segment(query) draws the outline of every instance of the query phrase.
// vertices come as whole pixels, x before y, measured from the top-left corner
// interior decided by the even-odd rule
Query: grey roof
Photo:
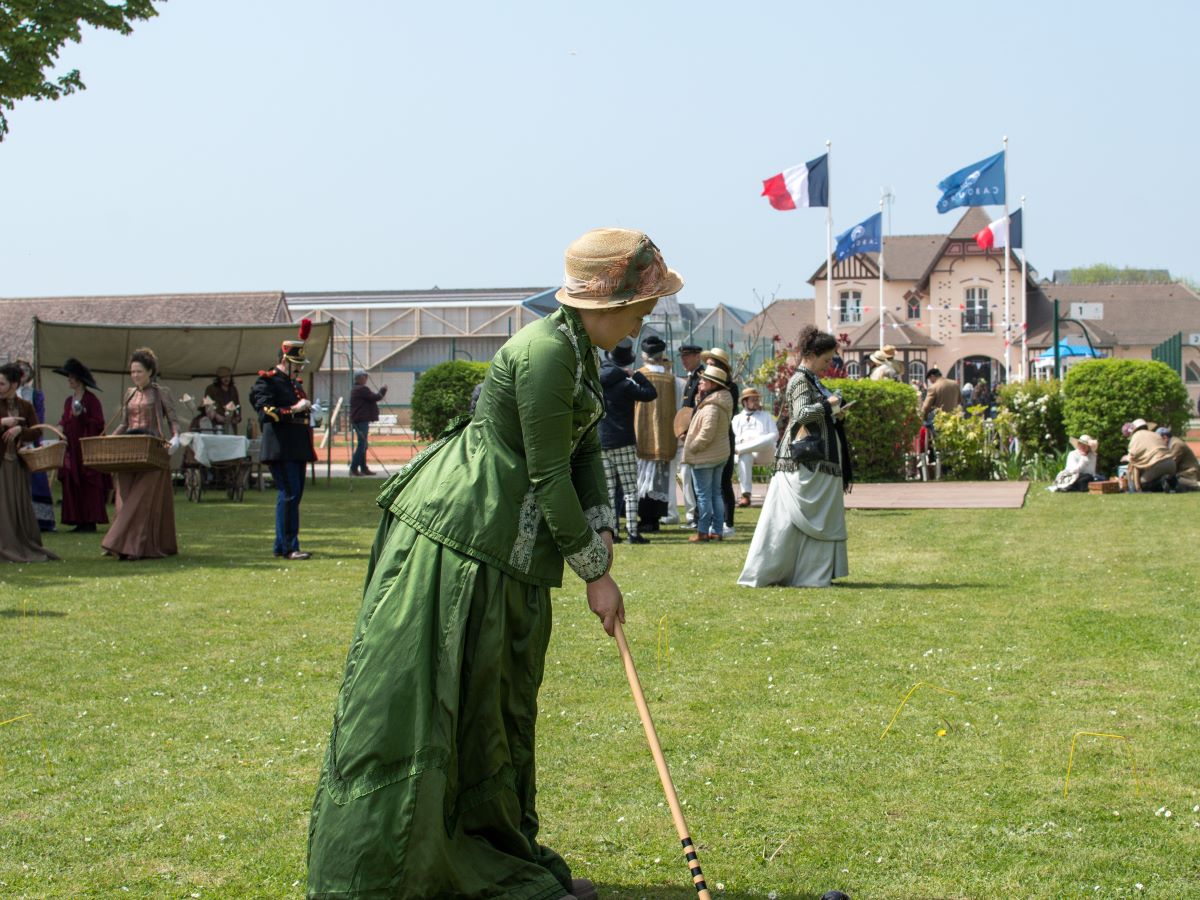
[[[1082,324],[1106,346],[1154,346],[1181,331],[1185,333],[1200,332],[1200,297],[1182,283],[1156,284],[1105,284],[1077,285],[1044,283],[1039,287],[1048,301],[1060,300],[1060,315],[1068,315],[1070,303],[1103,303],[1103,318],[1095,321],[1087,320]],[[1052,339],[1048,321],[1028,338],[1031,346],[1049,346]],[[1077,326],[1067,325],[1061,328],[1061,335],[1079,334]]]
[[[982,207],[969,207],[948,236],[951,240],[971,240],[980,231],[987,227],[992,220]]]
[[[443,289],[435,286],[427,290],[393,290],[298,292],[289,291],[285,294],[289,302],[299,308],[303,306],[340,305],[395,302],[400,303],[421,303],[451,305],[457,302],[477,302],[518,303],[558,289],[542,287]]]
[[[33,317],[46,321],[89,324],[126,325],[155,325],[266,324],[287,322],[292,319],[283,291],[268,292],[128,295],[25,298],[0,298],[0,359],[32,358]]]
[[[806,324],[815,324],[814,319],[817,313],[814,298],[776,300],[746,323],[746,329],[752,333],[758,330],[761,322],[761,334],[765,337],[772,339],[778,338],[782,344],[797,344],[800,331]]]

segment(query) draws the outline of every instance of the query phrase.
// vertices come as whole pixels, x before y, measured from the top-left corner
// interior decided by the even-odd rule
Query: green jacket
[[[524,582],[551,587],[561,586],[564,560],[584,581],[594,581],[606,573],[610,560],[599,530],[615,530],[615,520],[609,503],[596,425],[605,413],[598,373],[598,355],[575,312],[564,306],[550,316],[520,329],[495,355],[471,421],[456,425],[386,482],[377,502],[429,538],[499,568]]]

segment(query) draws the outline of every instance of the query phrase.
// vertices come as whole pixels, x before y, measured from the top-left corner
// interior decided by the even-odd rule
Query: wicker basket
[[[1093,481],[1088,484],[1088,489],[1090,493],[1099,493],[1103,494],[1116,493],[1120,493],[1120,485],[1118,481],[1114,479],[1105,481]]]
[[[37,447],[22,448],[17,451],[21,460],[30,472],[44,472],[57,469],[62,467],[67,447],[66,438],[62,432],[53,426],[46,424],[39,424],[26,430],[47,430],[56,434],[60,438],[58,442]]]
[[[148,435],[119,435],[84,438],[80,440],[83,465],[105,472],[143,471],[169,468],[169,454],[161,439]]]

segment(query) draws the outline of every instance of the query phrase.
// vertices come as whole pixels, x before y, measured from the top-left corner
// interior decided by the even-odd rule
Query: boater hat
[[[699,377],[713,382],[722,387],[728,387],[729,381],[728,373],[718,365],[709,364],[701,373]]]
[[[752,387],[746,387],[741,393],[740,400],[744,402],[748,398],[762,399],[758,390]]]
[[[1067,437],[1070,444],[1077,450],[1081,450],[1081,445],[1085,445],[1089,447],[1091,452],[1096,452],[1098,448],[1098,440],[1086,434],[1082,434],[1079,438],[1071,437]]]
[[[54,369],[54,373],[74,378],[93,390],[102,390],[96,383],[90,369],[77,359],[72,357],[67,359],[63,365]]]
[[[565,252],[565,272],[563,285],[556,293],[556,299],[564,305],[584,309],[610,309],[677,293],[683,286],[683,279],[677,272],[668,269],[658,248],[643,232],[621,228],[602,228],[589,231],[570,244]]]
[[[723,368],[726,372],[730,372],[730,364],[729,357],[726,351],[721,348],[715,347],[703,353],[702,358],[706,363],[715,364]]]
[[[869,359],[877,364],[881,364],[885,362],[889,362],[893,360],[896,352],[894,346],[885,344],[882,348],[870,354]]]

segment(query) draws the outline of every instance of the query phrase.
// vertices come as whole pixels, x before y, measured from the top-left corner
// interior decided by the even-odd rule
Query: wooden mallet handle
[[[615,636],[629,683],[655,764],[697,893],[700,900],[711,900],[711,896],[704,879],[699,861],[686,824],[666,761],[661,748],[628,645],[619,620],[615,625]]]

